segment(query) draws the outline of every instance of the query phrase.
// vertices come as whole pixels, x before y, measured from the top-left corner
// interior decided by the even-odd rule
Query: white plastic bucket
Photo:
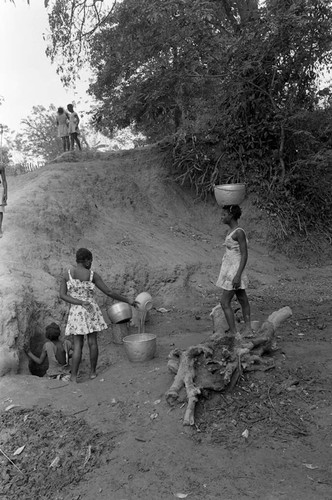
[[[137,304],[137,308],[141,311],[148,311],[152,309],[153,305],[152,298],[150,294],[146,292],[142,292],[137,296],[135,300]]]

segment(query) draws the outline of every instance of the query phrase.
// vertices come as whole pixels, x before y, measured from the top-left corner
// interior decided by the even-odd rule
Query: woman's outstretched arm
[[[115,300],[128,303],[128,304],[133,305],[134,301],[130,300],[119,294],[113,291],[107,286],[99,275],[100,274],[94,273],[93,281],[98,289],[99,289],[106,295],[114,299]]]

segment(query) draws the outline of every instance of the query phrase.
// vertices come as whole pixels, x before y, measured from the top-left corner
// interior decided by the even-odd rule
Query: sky
[[[56,72],[56,68],[45,55],[46,44],[42,35],[48,31],[47,11],[44,7],[44,0],[31,0],[30,5],[24,0],[17,0],[15,5],[7,0],[0,0],[0,96],[5,100],[0,107],[0,124],[6,125],[11,129],[17,131],[20,127],[20,121],[28,116],[34,105],[44,105],[47,109],[52,104],[65,107],[69,102],[77,103],[76,109],[79,113],[87,110],[79,109],[78,105],[90,107],[91,98],[86,93],[88,86],[87,79],[78,84],[75,92],[64,88]]]

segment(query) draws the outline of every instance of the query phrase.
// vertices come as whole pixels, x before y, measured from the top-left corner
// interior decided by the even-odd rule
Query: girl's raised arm
[[[112,291],[104,282],[100,276],[96,273],[94,273],[93,281],[98,289],[99,289],[106,295],[114,299],[115,300],[128,303],[128,304],[133,305],[135,301],[132,301],[117,293]]]

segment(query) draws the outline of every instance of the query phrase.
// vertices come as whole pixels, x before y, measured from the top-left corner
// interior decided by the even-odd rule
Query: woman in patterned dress
[[[91,252],[84,248],[80,248],[76,253],[76,266],[67,271],[61,282],[60,291],[60,298],[71,304],[66,327],[65,335],[73,335],[74,343],[74,350],[72,358],[71,380],[77,382],[78,369],[81,361],[84,338],[86,334],[88,343],[90,358],[90,379],[96,378],[96,369],[98,357],[98,353],[97,332],[108,328],[104,320],[102,313],[94,298],[95,286],[108,296],[118,301],[125,302],[134,306],[135,302],[128,299],[110,290],[99,275],[91,270],[93,257]]]
[[[223,258],[220,273],[216,285],[222,289],[221,305],[228,323],[231,335],[236,335],[235,319],[231,304],[232,299],[235,294],[242,308],[243,317],[245,322],[245,328],[243,335],[248,337],[252,336],[249,301],[245,290],[248,286],[248,279],[245,270],[248,257],[247,240],[244,230],[238,226],[238,220],[241,215],[241,208],[237,205],[229,205],[223,207],[223,212],[222,223],[229,225],[229,231],[225,239],[224,245],[226,248]]]

